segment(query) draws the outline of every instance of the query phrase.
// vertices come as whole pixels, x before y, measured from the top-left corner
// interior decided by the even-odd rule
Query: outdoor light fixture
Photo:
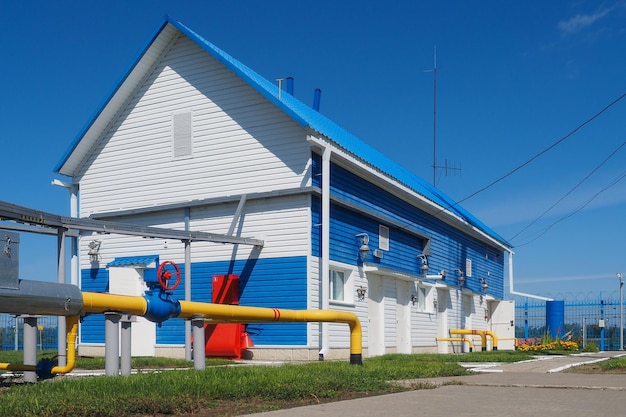
[[[416,305],[418,301],[418,299],[417,295],[413,294],[411,296],[411,301],[413,305]]]
[[[488,284],[486,278],[481,278],[480,284],[481,282],[481,288],[484,293],[486,293],[488,288]]]
[[[357,295],[359,301],[363,301],[365,300],[366,292],[367,291],[365,287],[360,287],[356,289]]]
[[[458,276],[458,278],[457,278],[459,286],[463,286],[463,285],[465,281],[465,277],[464,272],[460,269],[458,268],[454,270],[457,272]]]
[[[88,245],[89,249],[88,254],[92,263],[94,262],[98,262],[99,258],[99,250],[101,245],[101,241],[97,240],[92,240]]]
[[[417,255],[417,257],[421,262],[420,271],[421,275],[426,275],[429,269],[429,267],[427,255],[421,254],[422,255]]]
[[[433,280],[445,280],[447,275],[447,271],[445,270],[441,270],[438,274],[430,275],[425,275],[425,278]]]
[[[363,262],[366,260],[369,254],[370,249],[368,245],[369,241],[369,235],[366,233],[360,233],[355,236],[359,238],[360,238],[359,255],[359,259]]]

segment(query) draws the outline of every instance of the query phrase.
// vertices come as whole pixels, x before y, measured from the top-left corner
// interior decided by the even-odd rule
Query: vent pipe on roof
[[[314,92],[313,108],[314,110],[319,112],[321,95],[321,90],[320,88],[316,88]]]
[[[294,94],[294,78],[292,77],[287,77],[286,80],[286,92],[291,95],[293,96]]]

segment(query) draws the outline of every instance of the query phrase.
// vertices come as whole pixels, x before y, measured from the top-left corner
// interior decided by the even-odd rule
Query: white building
[[[435,342],[437,337],[448,337],[450,328],[491,330],[503,337],[513,337],[513,308],[509,302],[502,302],[505,257],[511,245],[448,197],[319,113],[176,21],[166,18],[102,106],[98,109],[54,170],[79,186],[79,217],[258,238],[265,242],[263,247],[202,242],[192,242],[191,300],[212,302],[212,275],[238,274],[241,305],[297,309],[337,309],[355,312],[361,319],[366,357],[390,352],[447,351],[451,345]],[[183,264],[183,243],[111,234],[81,239],[81,286],[84,291],[139,292],[143,288],[142,275],[154,257]],[[255,358],[291,358],[346,357],[350,337],[345,325],[309,323],[266,323],[247,326],[255,346],[251,351]],[[145,354],[168,355],[180,352],[185,342],[184,321],[172,318],[134,340]],[[103,317],[86,317],[80,332],[80,348],[83,352],[104,346]],[[99,240],[99,261],[90,263],[88,243]],[[183,300],[182,284],[174,295]]]

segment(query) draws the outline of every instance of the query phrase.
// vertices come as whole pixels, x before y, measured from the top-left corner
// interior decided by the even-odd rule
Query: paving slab
[[[439,388],[405,392],[254,414],[259,417],[305,417],[328,416],[354,417],[373,416],[420,416],[439,417],[460,416],[475,417],[514,415],[541,415],[551,412],[565,413],[568,417],[587,417],[591,415],[616,416],[626,415],[626,374],[580,374],[563,372],[568,368],[624,355],[624,352],[600,352],[596,353],[561,356],[547,356],[512,364],[493,363],[486,366],[465,365],[475,369],[475,374],[468,376],[412,380],[405,382],[429,382]]]

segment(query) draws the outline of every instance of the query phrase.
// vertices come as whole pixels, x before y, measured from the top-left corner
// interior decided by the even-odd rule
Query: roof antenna
[[[460,171],[461,170],[460,166],[458,169],[456,166],[452,167],[449,166],[447,160],[444,166],[439,166],[437,163],[437,150],[436,127],[437,105],[437,63],[436,44],[434,47],[434,64],[432,70],[426,70],[423,72],[433,72],[433,166],[433,186],[436,187],[437,185],[437,172],[440,168],[445,170],[446,176],[449,170],[456,170]]]

